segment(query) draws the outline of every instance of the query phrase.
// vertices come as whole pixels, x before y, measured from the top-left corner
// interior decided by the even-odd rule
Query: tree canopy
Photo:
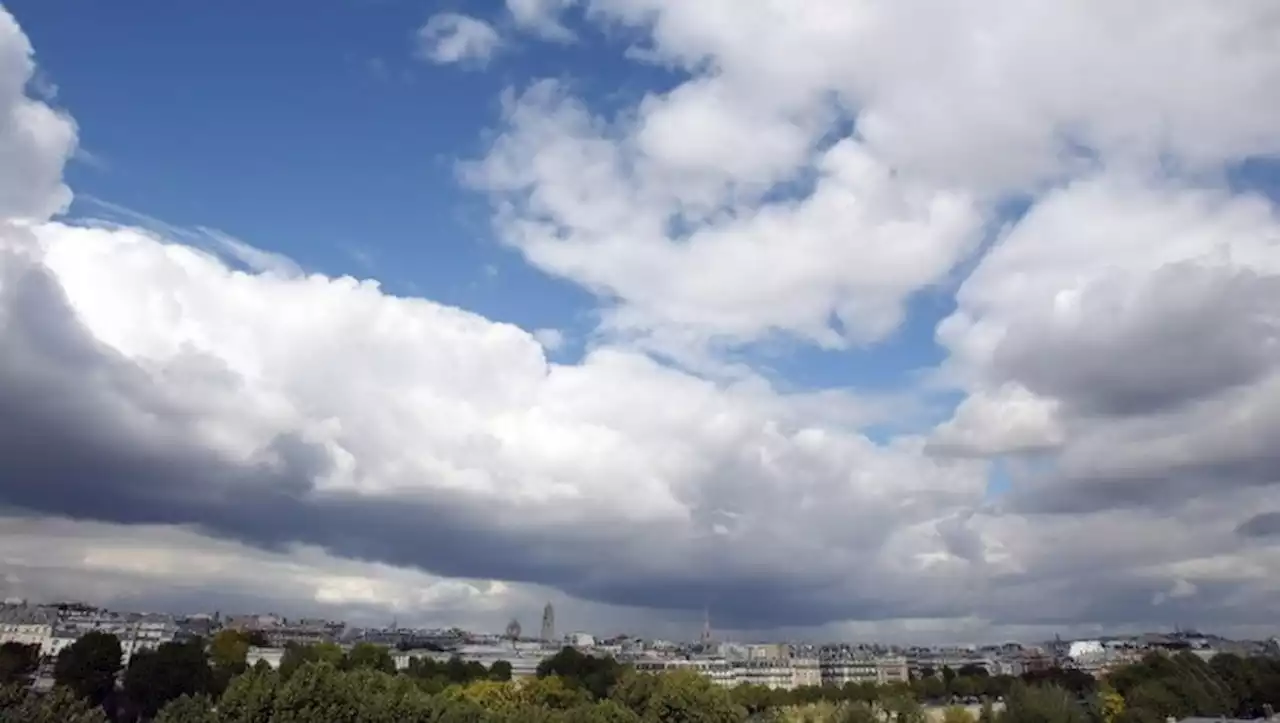
[[[101,705],[114,690],[117,675],[122,667],[122,650],[119,640],[113,635],[96,631],[87,633],[61,651],[55,663],[54,676],[57,684],[71,689],[78,697],[86,699],[95,705]]]

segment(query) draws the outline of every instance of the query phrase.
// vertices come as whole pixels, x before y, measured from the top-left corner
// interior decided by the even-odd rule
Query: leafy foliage
[[[0,685],[26,681],[37,669],[40,657],[40,645],[25,645],[15,642],[7,642],[0,645]]]
[[[157,649],[140,651],[133,655],[124,677],[124,691],[128,699],[136,705],[143,718],[151,719],[169,702],[183,696],[193,696],[205,694],[211,691],[214,681],[203,641],[197,639],[187,642],[171,642],[160,645]]]
[[[114,690],[116,677],[122,665],[122,650],[119,640],[113,635],[96,631],[86,633],[60,653],[55,664],[54,675],[56,684],[69,688],[77,696],[88,700],[94,705],[101,705]]]
[[[217,719],[209,699],[203,696],[194,696],[182,695],[166,704],[159,712],[155,719],[155,723],[217,723]]]
[[[622,673],[623,667],[610,657],[597,657],[586,655],[571,647],[564,647],[555,655],[541,662],[537,669],[537,677],[557,676],[572,686],[584,689],[597,699],[606,698]]]
[[[78,695],[72,689],[60,687],[45,695],[30,694],[18,687],[14,686],[0,691],[0,723],[107,723],[107,719],[102,710]]]

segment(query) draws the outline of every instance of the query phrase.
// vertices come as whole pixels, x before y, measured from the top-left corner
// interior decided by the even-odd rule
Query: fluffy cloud
[[[575,34],[560,21],[559,16],[564,10],[573,4],[573,0],[506,0],[506,6],[517,26],[533,33],[544,39],[560,42],[569,42],[575,39]]]
[[[502,44],[501,37],[491,25],[477,18],[457,13],[441,13],[431,17],[426,24],[419,29],[417,53],[420,58],[439,64],[464,63],[486,64]]]
[[[1273,2],[1018,3],[1003,0],[810,3],[804,10],[774,3],[585,0],[586,17],[644,32],[634,57],[677,66],[688,78],[612,116],[548,83],[509,98],[503,134],[465,179],[496,197],[498,233],[536,266],[593,289],[610,306],[602,331],[672,354],[672,350],[744,346],[782,334],[829,347],[875,343],[899,329],[908,300],[966,270],[980,239],[994,235],[958,288],[955,311],[937,328],[948,358],[938,378],[956,383],[967,396],[924,448],[942,456],[1017,456],[1011,494],[979,515],[959,511],[936,526],[951,557],[983,563],[985,586],[1029,574],[1036,585],[1048,585],[1029,565],[1049,562],[1009,551],[1054,538],[1060,546],[1075,537],[1067,530],[1105,522],[1134,535],[1160,536],[1173,515],[1195,542],[1180,551],[1136,550],[1109,560],[1101,549],[1072,553],[1071,560],[1113,571],[1114,603],[1062,614],[1103,617],[1178,600],[1202,603],[1234,584],[1237,598],[1276,559],[1252,540],[1266,540],[1269,516],[1247,518],[1240,510],[1275,506],[1280,228],[1272,199],[1241,192],[1225,180],[1239,162],[1280,154],[1280,19]],[[1201,582],[1175,574],[1178,557],[1215,551],[1212,565],[1183,561]],[[1228,501],[1212,509],[1199,506],[1210,493]]]
[[[35,67],[29,42],[12,17],[0,9],[0,169],[0,220],[42,219],[63,209],[71,202],[71,191],[62,183],[62,166],[74,151],[77,137],[75,125],[68,117],[55,111],[46,104],[30,97],[25,93],[26,85],[34,79]]]
[[[940,280],[976,244],[982,220],[970,197],[901,179],[862,143],[848,138],[821,151],[813,162],[813,192],[803,199],[727,211],[727,198],[759,199],[808,155],[808,139],[788,126],[754,127],[751,120],[711,102],[691,107],[674,98],[647,106],[634,138],[618,139],[554,83],[542,83],[507,104],[510,129],[484,161],[465,168],[471,184],[498,193],[510,204],[498,221],[503,235],[538,266],[620,300],[607,318],[608,327],[626,335],[654,335],[660,340],[705,339],[741,343],[784,331],[830,347],[881,339],[901,322],[905,300],[915,291]],[[671,239],[671,228],[684,225],[692,230]],[[689,102],[703,103],[693,92]]]
[[[1277,482],[1270,440],[1279,432],[1280,310],[1280,220],[1270,202],[1260,197],[1168,183],[1140,183],[1106,176],[1081,181],[1046,196],[992,248],[958,292],[958,310],[939,327],[939,336],[953,352],[952,362],[977,390],[949,425],[965,424],[967,408],[990,396],[990,389],[1019,385],[1025,399],[1005,399],[1000,414],[987,414],[983,429],[992,434],[1029,398],[1051,413],[1046,422],[1064,428],[1055,473],[1027,483],[1020,503],[1034,508],[1073,509],[1128,504],[1176,505],[1185,497]]]
[[[499,232],[535,265],[589,287],[616,304],[607,321],[613,330],[678,345],[751,342],[780,332],[831,346],[884,339],[901,321],[905,299],[941,281],[972,250],[990,205],[1007,193],[1028,191],[1099,165],[1141,166],[1158,161],[1198,170],[1252,154],[1279,151],[1280,101],[1262,90],[1280,82],[1280,62],[1272,42],[1280,21],[1271,3],[1143,2],[1120,11],[1100,0],[1031,6],[1009,1],[816,2],[803,11],[778,3],[686,3],[663,0],[595,0],[585,3],[591,18],[646,30],[652,39],[642,56],[684,67],[691,77],[669,91],[650,94],[628,112],[604,119],[554,86],[538,85],[508,103],[505,133],[485,159],[467,169],[467,180],[500,198]]]
[[[506,97],[502,134],[464,177],[494,196],[498,231],[534,265],[596,291],[608,306],[602,334],[580,362],[549,362],[555,339],[422,299],[391,296],[372,281],[304,274],[281,259],[217,237],[203,250],[182,233],[51,219],[69,198],[60,171],[75,144],[75,125],[23,90],[33,68],[25,36],[0,12],[0,150],[0,252],[0,502],[12,511],[0,527],[7,585],[36,594],[83,594],[124,601],[131,584],[175,605],[215,581],[235,603],[392,615],[422,608],[488,623],[553,588],[589,615],[648,621],[711,605],[726,627],[767,628],[851,620],[854,633],[1119,628],[1189,620],[1250,631],[1279,615],[1274,515],[1280,404],[1276,326],[1279,223],[1271,200],[1235,192],[1219,180],[1233,161],[1279,150],[1276,98],[1276,13],[1267,2],[1154,4],[966,2],[829,3],[804,9],[767,3],[593,0],[584,17],[642,30],[648,44],[633,54],[686,68],[689,80],[609,118],[545,80]],[[896,333],[921,290],[959,288],[936,337],[949,356],[940,374],[966,396],[936,431],[874,439],[861,430],[885,405],[849,392],[786,393],[745,368],[726,381],[655,362],[649,349],[690,360],[781,336],[835,349],[874,344]],[[439,17],[430,53],[471,58],[477,47]],[[510,2],[518,23],[556,23],[561,3]],[[988,494],[989,457],[1006,457],[1011,492]],[[269,571],[281,588],[265,596],[236,566]],[[1013,196],[1030,204],[1017,219],[999,214]]]

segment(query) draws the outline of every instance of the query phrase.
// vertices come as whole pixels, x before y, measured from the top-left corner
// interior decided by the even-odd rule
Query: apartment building
[[[866,683],[882,685],[887,683],[906,682],[910,680],[908,660],[902,656],[875,656],[839,653],[823,657],[819,662],[819,674],[822,683],[840,686],[851,683]]]
[[[818,686],[822,684],[820,663],[818,658],[800,657],[794,657],[790,660],[792,672],[792,688]]]
[[[633,665],[637,671],[654,673],[678,670],[692,670],[708,678],[713,683],[724,688],[732,688],[739,684],[738,673],[729,661],[718,658],[651,658],[633,660]]]
[[[44,649],[53,633],[52,615],[38,609],[15,608],[0,615],[0,644],[13,642],[23,645],[36,645]]]
[[[795,684],[793,668],[790,660],[776,658],[735,661],[731,664],[731,668],[737,679],[735,683],[761,686],[773,689],[792,689]]]

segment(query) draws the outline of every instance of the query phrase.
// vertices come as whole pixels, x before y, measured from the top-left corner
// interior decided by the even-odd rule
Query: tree
[[[360,720],[361,703],[360,698],[361,693],[349,684],[349,679],[328,662],[307,662],[300,667],[276,691],[271,719],[271,723],[355,723]]]
[[[247,668],[247,656],[250,645],[248,634],[237,630],[226,629],[219,632],[212,638],[209,648],[209,656],[210,662],[216,670],[225,671],[237,676]]]
[[[619,697],[644,720],[656,723],[740,723],[746,719],[746,710],[733,702],[728,691],[715,685],[705,677],[693,671],[678,671],[656,675],[630,675],[619,681]]]
[[[122,650],[118,639],[113,635],[96,631],[85,634],[61,652],[56,660],[54,672],[55,683],[70,689],[78,696],[88,700],[94,705],[101,705],[114,689],[116,677],[121,668]]]
[[[1097,712],[1097,718],[1103,723],[1116,723],[1124,713],[1126,705],[1125,699],[1109,685],[1104,683],[1095,696],[1095,705]]]
[[[974,716],[967,710],[960,706],[950,706],[944,710],[942,719],[943,723],[976,723]]]
[[[879,719],[874,710],[866,702],[854,702],[841,705],[833,718],[833,723],[879,723]]]
[[[211,703],[207,697],[201,696],[192,697],[187,695],[183,695],[165,704],[154,719],[154,723],[217,723],[217,718],[213,712]]]
[[[492,680],[501,681],[510,681],[512,678],[512,667],[509,661],[503,660],[496,660],[490,667],[489,672],[489,676]]]
[[[522,700],[529,704],[555,710],[563,710],[590,702],[590,694],[583,688],[571,685],[564,679],[557,676],[548,676],[520,681],[519,685]]]
[[[611,700],[603,700],[595,703],[579,705],[564,712],[560,719],[562,723],[641,723],[640,717],[633,711]]]
[[[217,723],[270,723],[275,696],[280,683],[280,676],[274,669],[255,667],[233,679],[219,700],[217,708]]]
[[[1078,703],[1075,695],[1057,686],[1034,686],[1019,685],[1012,689],[1006,701],[1006,709],[1000,717],[1001,723],[1088,723],[1088,717],[1084,708]]]
[[[538,665],[536,673],[538,677],[556,676],[562,678],[568,685],[585,689],[596,699],[605,699],[612,688],[617,682],[624,669],[610,656],[598,657],[583,654],[574,648],[565,646],[555,655],[543,661]]]
[[[38,667],[40,655],[40,645],[25,645],[15,642],[6,642],[0,646],[0,685],[27,682]]]
[[[324,642],[311,645],[301,645],[293,644],[287,645],[281,660],[279,669],[282,677],[287,680],[299,667],[309,662],[324,662],[336,668],[345,667],[346,657],[341,647],[333,643]]]
[[[346,657],[345,664],[346,669],[354,669],[363,668],[391,674],[396,672],[395,663],[387,647],[366,642],[355,644]]]
[[[213,686],[213,676],[202,641],[197,639],[189,642],[170,642],[160,645],[157,649],[140,651],[133,655],[124,677],[124,691],[129,700],[135,704],[144,718],[151,719],[169,702],[182,696],[196,696],[208,693]]]
[[[899,694],[890,696],[883,701],[884,710],[889,714],[889,720],[895,723],[924,723],[926,719],[923,709],[919,702],[908,695]]]
[[[78,695],[70,687],[58,687],[44,695],[30,694],[16,686],[0,692],[0,723],[107,723],[107,719],[101,708]]]

